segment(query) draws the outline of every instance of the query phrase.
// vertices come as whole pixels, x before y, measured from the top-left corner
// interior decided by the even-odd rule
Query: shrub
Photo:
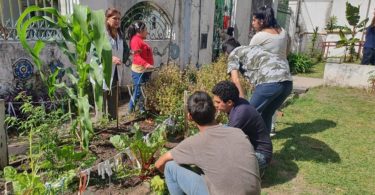
[[[166,115],[170,116],[183,114],[183,98],[184,90],[187,90],[188,88],[183,75],[178,67],[174,65],[165,66],[159,71],[158,76],[155,77],[147,84],[145,89],[147,98],[147,107],[152,110],[157,112],[162,115]]]
[[[299,53],[292,53],[288,55],[288,59],[291,73],[293,74],[300,73],[304,73],[309,71],[313,66],[313,64],[311,58],[304,54]]]

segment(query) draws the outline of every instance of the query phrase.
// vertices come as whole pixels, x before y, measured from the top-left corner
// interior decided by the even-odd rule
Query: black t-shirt
[[[235,127],[242,129],[245,134],[249,137],[250,141],[253,146],[255,151],[266,155],[268,161],[272,156],[272,144],[271,139],[269,134],[266,130],[265,124],[261,116],[252,105],[250,105],[248,101],[242,98],[240,98],[235,104],[235,105],[232,109],[229,114],[229,122],[228,126]]]

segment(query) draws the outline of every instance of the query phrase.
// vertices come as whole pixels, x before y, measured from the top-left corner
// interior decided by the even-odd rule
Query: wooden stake
[[[188,126],[188,115],[187,104],[188,96],[188,92],[186,89],[184,92],[184,105],[183,103],[184,109],[184,130],[185,138],[189,136],[188,133],[189,135]]]
[[[2,99],[0,99],[0,168],[2,171],[4,167],[8,165],[9,161],[8,156],[8,150],[7,137],[7,133],[4,125],[6,124],[4,123],[5,117],[5,101]]]
[[[119,81],[117,81],[116,88],[116,114],[117,126],[117,130],[119,130]]]

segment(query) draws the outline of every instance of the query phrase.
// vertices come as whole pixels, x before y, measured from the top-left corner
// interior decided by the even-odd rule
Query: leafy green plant
[[[164,139],[165,131],[165,125],[163,124],[159,125],[149,136],[148,139],[144,137],[142,132],[138,124],[135,124],[133,130],[134,135],[131,138],[127,135],[118,135],[110,137],[110,142],[114,145],[116,149],[120,151],[124,151],[128,146],[132,154],[136,160],[140,163],[141,167],[140,174],[141,178],[145,179],[153,172],[154,168],[150,166],[155,162],[155,154],[162,149],[165,143],[165,137]]]
[[[163,179],[158,175],[157,175],[153,177],[150,182],[152,191],[157,195],[161,195],[168,194],[167,191],[166,183],[165,183],[164,179]]]
[[[290,67],[291,73],[295,74],[298,73],[304,73],[309,71],[313,66],[313,65],[312,61],[310,57],[304,54],[300,53],[290,53],[288,56],[289,65]]]
[[[339,27],[337,24],[337,16],[336,16],[332,15],[334,16],[329,17],[329,19],[326,25],[325,30],[329,31],[327,32],[332,32]]]
[[[50,113],[46,113],[44,107],[40,106],[35,107],[30,103],[31,97],[26,96],[22,93],[15,98],[17,99],[21,99],[25,102],[20,109],[23,114],[29,117],[25,120],[19,120],[15,117],[7,117],[5,121],[7,125],[14,126],[18,126],[24,133],[28,133],[29,149],[28,158],[29,156],[29,164],[30,172],[26,171],[27,169],[21,173],[18,174],[16,170],[12,167],[4,167],[4,174],[7,181],[13,181],[15,192],[21,194],[37,194],[44,193],[45,188],[43,183],[39,174],[40,167],[39,163],[43,157],[43,148],[48,150],[48,146],[55,145],[58,140],[56,137],[56,132],[55,128],[62,124],[65,118],[67,119],[66,115],[62,115],[61,111],[53,111]],[[37,136],[41,141],[35,145],[34,140]]]
[[[101,114],[103,100],[102,91],[103,79],[109,87],[111,72],[111,46],[105,34],[105,20],[103,11],[91,11],[87,6],[73,5],[73,14],[70,16],[63,16],[54,8],[40,8],[36,6],[30,6],[22,13],[17,22],[17,32],[22,45],[28,53],[30,53],[38,69],[42,79],[47,83],[50,96],[54,93],[57,88],[63,88],[73,101],[77,109],[76,119],[73,125],[73,134],[76,135],[82,148],[88,149],[90,139],[93,133],[92,123],[89,113],[90,106],[88,96],[84,89],[91,78],[93,84],[93,88],[97,113]],[[74,66],[75,70],[65,71],[73,86],[68,86],[64,83],[58,83],[55,78],[57,74],[52,74],[47,78],[41,70],[43,63],[40,58],[40,53],[46,44],[41,40],[37,40],[32,48],[26,38],[28,29],[31,25],[38,22],[46,22],[53,27],[59,29],[62,36],[62,40],[48,40],[48,42],[57,44],[62,52],[66,55]],[[45,12],[51,16],[40,16],[34,12]],[[89,53],[91,53],[91,60],[87,64]],[[102,64],[103,70],[99,68],[99,64]],[[35,15],[32,17],[28,16]]]
[[[311,42],[310,55],[312,58],[319,57],[320,53],[321,52],[317,51],[317,48],[316,47],[319,35],[319,32],[318,34],[319,27],[315,27],[313,31]]]
[[[62,141],[59,137],[59,131],[62,125],[69,120],[69,115],[64,113],[59,109],[46,112],[46,109],[42,105],[35,106],[31,104],[31,97],[27,96],[23,93],[22,93],[17,96],[17,100],[24,101],[20,108],[23,115],[28,116],[26,119],[18,119],[15,117],[7,117],[5,123],[10,126],[16,126],[24,132],[28,134],[29,148],[28,157],[29,163],[24,165],[24,171],[19,173],[12,167],[6,167],[4,170],[6,181],[12,181],[17,193],[24,194],[38,194],[42,193],[46,190],[43,182],[50,181],[57,182],[63,178],[64,178],[64,186],[61,186],[62,189],[67,188],[67,185],[71,183],[76,175],[75,173],[79,168],[81,166],[90,166],[96,159],[89,156],[86,151],[82,152],[78,152],[74,150],[74,146],[64,146],[60,147]]]
[[[340,39],[337,43],[337,47],[345,47],[347,52],[349,52],[349,56],[347,60],[349,62],[353,62],[354,60],[354,56],[356,56],[355,45],[360,41],[357,37],[356,39],[356,35],[358,32],[362,32],[365,30],[365,26],[368,20],[368,18],[364,19],[365,20],[360,21],[360,4],[356,7],[352,5],[348,2],[346,2],[346,18],[351,28],[346,26],[341,26],[339,31]],[[351,35],[348,39],[345,35],[346,33]],[[358,60],[358,56],[357,54],[357,58]]]

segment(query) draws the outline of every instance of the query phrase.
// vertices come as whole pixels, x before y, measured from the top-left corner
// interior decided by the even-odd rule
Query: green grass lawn
[[[277,128],[277,135],[272,138],[274,145],[274,159],[264,175],[262,184],[263,190],[262,194],[375,194],[375,95],[356,89],[323,87],[310,89],[308,93],[299,98],[291,100],[290,104],[283,110],[284,116],[278,119]]]
[[[309,72],[303,73],[299,73],[295,75],[297,76],[305,77],[318,78],[323,78],[324,74],[325,62],[320,62],[316,64],[315,64]]]

